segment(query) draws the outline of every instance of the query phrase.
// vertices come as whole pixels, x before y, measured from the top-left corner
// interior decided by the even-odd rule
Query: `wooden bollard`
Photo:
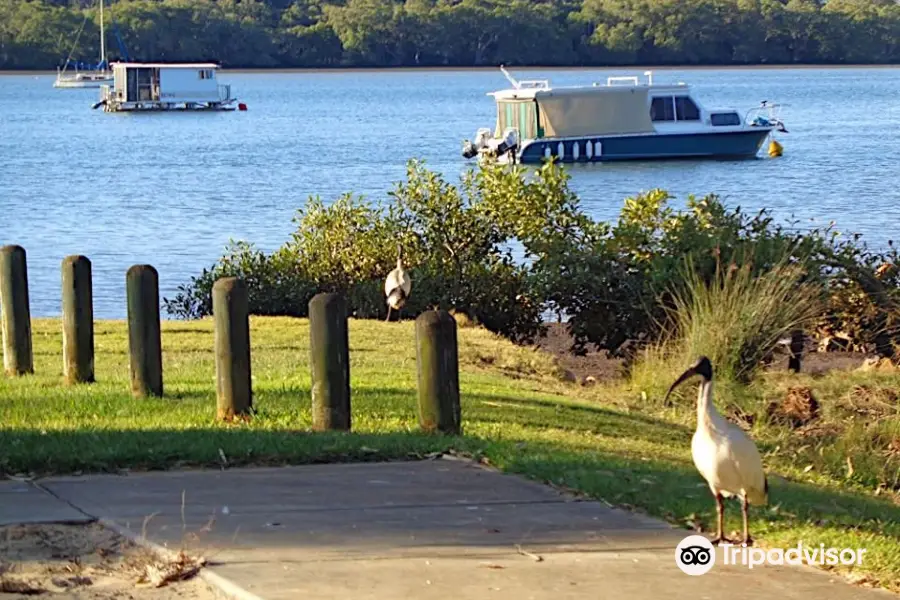
[[[4,369],[7,375],[14,376],[34,373],[32,338],[27,272],[26,251],[19,245],[10,245],[0,248],[0,312],[2,312],[2,332],[4,355]]]
[[[235,417],[249,415],[252,404],[248,291],[244,282],[235,276],[216,280],[212,290],[212,301],[215,326],[215,342],[217,389],[217,418],[221,420],[231,420]]]
[[[789,360],[788,363],[788,369],[797,374],[801,371],[801,364],[805,341],[804,331],[800,330],[794,330],[791,335]]]
[[[132,392],[135,397],[162,396],[163,391],[160,321],[159,308],[158,274],[155,268],[150,265],[134,265],[127,271],[126,280],[130,362]]]
[[[461,430],[461,415],[458,368],[457,327],[454,317],[446,311],[432,311],[423,312],[416,320],[416,332],[418,383],[418,407],[420,427],[427,432],[439,432],[451,434],[459,434]]]
[[[310,337],[310,359],[312,382],[312,407],[313,429],[317,431],[334,430],[350,431],[351,425],[349,354],[349,343],[346,302],[341,295],[332,293],[319,293],[309,301]]]
[[[62,263],[63,355],[65,381],[69,384],[94,382],[94,338],[92,296],[92,269],[90,260],[86,256],[74,255],[65,258]]]

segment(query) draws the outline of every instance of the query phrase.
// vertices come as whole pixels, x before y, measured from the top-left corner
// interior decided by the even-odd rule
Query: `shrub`
[[[726,206],[714,193],[700,198],[689,196],[684,210],[673,210],[669,193],[656,189],[627,198],[615,224],[590,219],[568,186],[569,174],[552,160],[535,169],[486,163],[465,174],[459,185],[452,185],[417,161],[409,162],[406,179],[389,192],[386,203],[372,203],[348,194],[327,206],[316,196],[297,212],[292,238],[269,256],[242,242],[230,245],[225,256],[164,302],[169,313],[189,319],[209,314],[211,285],[218,276],[240,275],[249,281],[252,313],[305,316],[309,298],[318,291],[342,291],[357,318],[383,318],[387,311],[381,282],[395,264],[399,247],[413,281],[413,292],[402,314],[411,318],[430,308],[451,309],[514,341],[529,341],[541,333],[545,313],[566,319],[576,353],[591,346],[628,358],[644,345],[666,337],[668,317],[686,301],[677,292],[685,277],[685,260],[691,265],[688,288],[720,282],[719,264],[736,265],[748,287],[757,276],[763,278],[758,285],[772,285],[765,275],[793,265],[802,270],[805,282],[822,286],[829,292],[826,307],[816,325],[819,331],[892,356],[900,328],[900,273],[894,248],[885,253],[870,252],[855,236],[844,238],[832,227],[802,231],[793,223],[777,224],[766,209],[752,215]],[[513,259],[514,246],[522,254]]]
[[[328,206],[315,196],[295,216],[296,229],[288,242],[268,256],[244,242],[231,244],[225,257],[180,288],[173,299],[163,299],[168,313],[181,318],[199,318],[211,313],[211,285],[221,276],[240,276],[246,279],[250,290],[250,309],[253,314],[282,314],[306,317],[308,300],[319,291],[341,292],[346,295],[351,313],[360,318],[384,318],[386,310],[382,281],[395,265],[399,250],[413,281],[413,291],[402,313],[411,318],[430,308],[452,309],[494,331],[516,340],[528,341],[540,332],[543,303],[532,300],[531,283],[525,268],[515,263],[506,244],[508,236],[491,220],[473,176],[466,179],[462,188],[453,187],[415,161],[409,164],[407,180],[390,192],[388,206],[345,195]]]
[[[192,277],[189,283],[180,285],[173,299],[163,298],[163,304],[168,313],[183,318],[199,318],[212,314],[212,287],[216,280],[222,277],[234,276],[243,278],[247,284],[250,308],[253,314],[270,315],[305,316],[308,301],[316,292],[316,287],[307,279],[302,271],[282,254],[267,255],[249,243],[232,241],[226,249],[226,254],[211,268],[203,270],[199,276]]]

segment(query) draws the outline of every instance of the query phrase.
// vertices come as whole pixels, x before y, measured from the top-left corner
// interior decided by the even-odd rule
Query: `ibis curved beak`
[[[697,375],[696,367],[691,367],[682,373],[670,387],[665,396],[664,403],[666,406],[670,406],[669,397],[672,392],[682,383],[686,380],[695,375]]]

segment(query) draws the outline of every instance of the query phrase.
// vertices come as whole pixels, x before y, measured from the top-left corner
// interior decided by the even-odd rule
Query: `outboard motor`
[[[462,154],[464,158],[471,158],[477,155],[480,151],[482,149],[486,147],[491,134],[490,130],[486,128],[479,128],[476,133],[474,143],[466,140],[463,145],[463,150]]]
[[[495,149],[497,156],[500,156],[505,153],[511,151],[515,152],[518,142],[518,137],[515,129],[509,128],[504,131],[504,137],[497,145]]]

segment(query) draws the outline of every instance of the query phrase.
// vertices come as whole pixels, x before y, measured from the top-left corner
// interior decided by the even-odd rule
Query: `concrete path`
[[[612,508],[598,502],[574,501],[545,486],[465,462],[439,459],[419,462],[333,465],[53,478],[39,482],[46,496],[55,495],[91,516],[107,518],[172,549],[186,548],[214,560],[213,572],[263,600],[293,600],[300,597],[321,600],[391,600],[413,596],[420,600],[501,599],[563,600],[581,598],[618,598],[688,600],[717,599],[875,600],[897,596],[859,588],[811,568],[770,566],[753,568],[717,564],[710,573],[692,578],[675,566],[675,546],[688,534],[658,521]],[[0,518],[10,519],[4,506],[14,496],[0,494]]]
[[[91,518],[70,505],[27,481],[19,480],[0,481],[0,526],[24,523],[72,523],[89,522]]]

